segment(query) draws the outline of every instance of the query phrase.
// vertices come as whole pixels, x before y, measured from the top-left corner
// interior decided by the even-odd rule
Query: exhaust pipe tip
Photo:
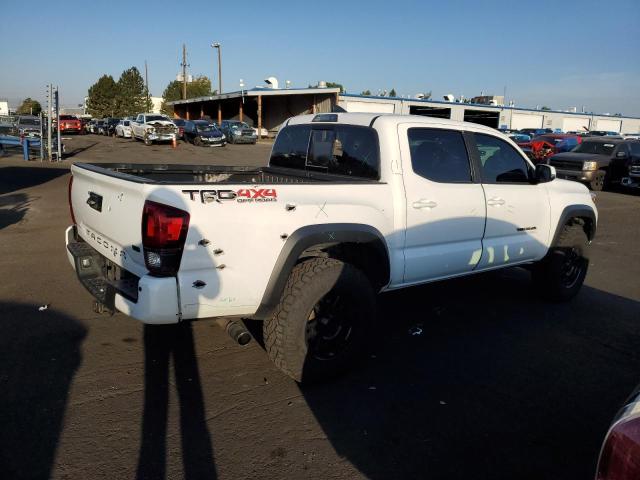
[[[241,346],[245,346],[251,342],[252,336],[248,330],[244,326],[241,322],[236,321],[227,319],[222,319],[218,321],[219,324],[236,343]]]

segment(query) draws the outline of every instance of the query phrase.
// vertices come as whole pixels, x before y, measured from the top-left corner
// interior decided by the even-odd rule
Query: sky
[[[217,59],[211,42],[222,44],[223,91],[238,91],[241,78],[247,87],[262,85],[269,75],[303,88],[322,80],[341,83],[349,93],[395,89],[402,97],[431,91],[435,100],[446,94],[468,97],[483,94],[503,95],[520,107],[548,106],[556,110],[583,106],[589,112],[640,116],[640,0],[620,1],[458,1],[299,1],[277,0],[256,2],[249,0],[220,2],[144,0],[29,2],[0,0],[0,97],[14,104],[28,96],[43,101],[48,82],[59,86],[62,103],[67,108],[81,103],[89,88],[102,74],[111,74],[116,81],[124,69],[135,66],[144,73],[144,61],[148,61],[150,92],[157,97],[180,70],[182,43],[187,44],[189,74],[210,76],[217,87]]]

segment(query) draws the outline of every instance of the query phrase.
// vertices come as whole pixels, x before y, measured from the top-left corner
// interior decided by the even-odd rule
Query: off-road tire
[[[567,301],[574,297],[579,291],[587,274],[589,263],[589,241],[584,229],[584,220],[576,218],[570,220],[563,227],[554,246],[550,248],[546,256],[532,268],[532,278],[537,289],[542,296],[553,301]]]
[[[595,177],[590,183],[589,181],[588,187],[593,191],[602,191],[604,187],[605,183],[606,172],[602,171],[597,171]]]
[[[143,139],[145,145],[148,146],[149,146],[153,145],[153,141],[151,140],[145,135]]]
[[[279,303],[272,317],[263,322],[263,332],[265,347],[269,356],[278,368],[298,382],[311,383],[326,380],[346,371],[359,357],[367,343],[368,335],[375,324],[376,298],[370,282],[363,272],[350,264],[329,258],[314,258],[295,265],[290,275]],[[307,341],[310,318],[318,305],[334,298],[343,299],[344,305],[348,305],[346,317],[352,325],[343,331],[348,332],[346,342],[339,354],[328,359],[318,359]]]

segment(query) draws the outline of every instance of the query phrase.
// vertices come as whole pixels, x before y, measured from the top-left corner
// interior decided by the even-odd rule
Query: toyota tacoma
[[[284,124],[274,143],[267,168],[207,166],[75,163],[68,191],[73,223],[66,231],[66,251],[78,278],[101,306],[122,312],[147,324],[163,324],[217,317],[238,340],[247,338],[239,319],[262,320],[265,348],[277,367],[297,381],[319,381],[345,370],[363,350],[377,312],[377,293],[511,266],[527,266],[540,292],[552,300],[568,300],[577,294],[587,273],[589,245],[596,232],[597,212],[592,196],[583,184],[556,179],[553,166],[532,164],[513,142],[495,130],[481,125],[416,116],[333,113],[293,117]]]

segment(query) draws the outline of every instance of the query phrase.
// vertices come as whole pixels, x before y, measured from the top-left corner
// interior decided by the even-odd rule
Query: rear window
[[[74,116],[68,115],[60,115],[60,120],[76,120],[78,119]]]
[[[310,172],[318,172],[379,180],[379,150],[377,132],[372,128],[339,124],[337,125],[295,125],[286,127],[279,133],[273,148],[269,165],[304,170]]]

